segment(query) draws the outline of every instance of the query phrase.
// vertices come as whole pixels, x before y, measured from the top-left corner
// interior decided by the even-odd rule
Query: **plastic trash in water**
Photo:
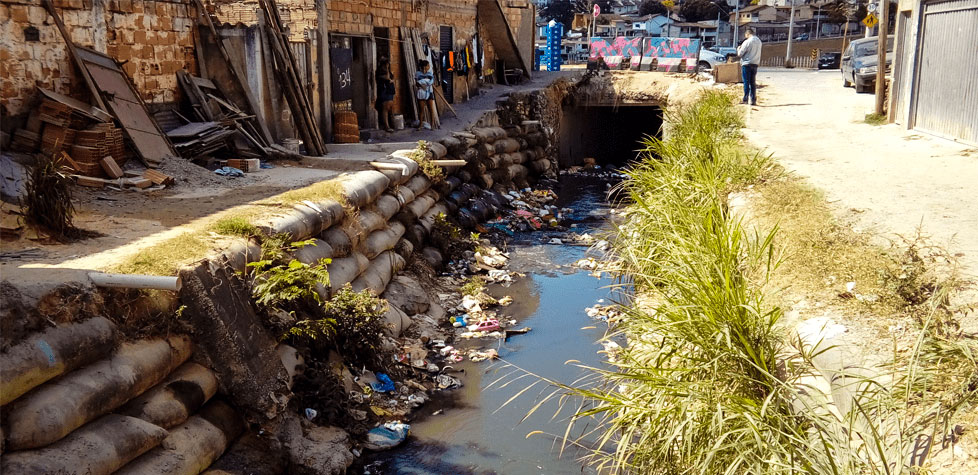
[[[304,412],[305,412],[305,416],[309,421],[313,421],[317,416],[319,412],[314,409],[310,408],[306,408]]]
[[[237,168],[225,166],[216,170],[215,169],[215,173],[222,176],[231,177],[244,177],[245,175],[243,171]]]
[[[408,435],[410,429],[410,425],[397,421],[389,422],[368,431],[367,436],[367,440],[363,447],[368,449],[377,451],[382,450],[386,450],[397,446],[404,442]]]
[[[381,373],[376,373],[376,377],[378,382],[370,384],[371,388],[376,392],[391,392],[395,390],[395,386],[393,382],[387,374]]]

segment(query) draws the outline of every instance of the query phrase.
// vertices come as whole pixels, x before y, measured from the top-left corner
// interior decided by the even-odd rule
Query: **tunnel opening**
[[[561,168],[585,165],[585,158],[594,158],[597,165],[621,167],[635,160],[642,146],[642,140],[648,136],[661,138],[661,129],[663,118],[662,110],[658,105],[650,104],[583,105],[564,104],[562,112],[559,140],[559,163]]]

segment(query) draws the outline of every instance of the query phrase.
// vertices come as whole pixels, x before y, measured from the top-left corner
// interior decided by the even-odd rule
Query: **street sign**
[[[594,17],[598,17],[600,15],[601,11],[600,5],[596,4],[593,7],[593,15]]]
[[[870,12],[861,22],[868,28],[874,28],[879,21],[878,17],[874,14]]]
[[[875,3],[871,3],[867,5],[867,10],[869,13],[873,13],[877,10],[877,6]]]

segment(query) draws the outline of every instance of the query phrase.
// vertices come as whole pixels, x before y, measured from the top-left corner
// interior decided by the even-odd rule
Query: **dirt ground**
[[[865,114],[873,111],[875,95],[858,94],[851,88],[843,88],[839,70],[810,71],[763,68],[758,73],[758,106],[749,108],[746,134],[751,142],[774,155],[789,170],[808,179],[840,211],[858,215],[858,226],[890,238],[900,235],[911,237],[919,229],[936,244],[944,246],[960,259],[963,275],[978,277],[978,209],[975,205],[975,192],[978,181],[978,148],[903,129],[897,125],[874,126],[864,123]]]

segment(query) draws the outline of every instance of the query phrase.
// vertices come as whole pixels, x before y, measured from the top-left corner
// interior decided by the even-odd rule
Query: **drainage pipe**
[[[114,274],[98,272],[89,272],[88,277],[97,287],[118,288],[145,289],[153,289],[175,291],[179,291],[182,284],[181,279],[177,276],[161,276],[126,274]]]

